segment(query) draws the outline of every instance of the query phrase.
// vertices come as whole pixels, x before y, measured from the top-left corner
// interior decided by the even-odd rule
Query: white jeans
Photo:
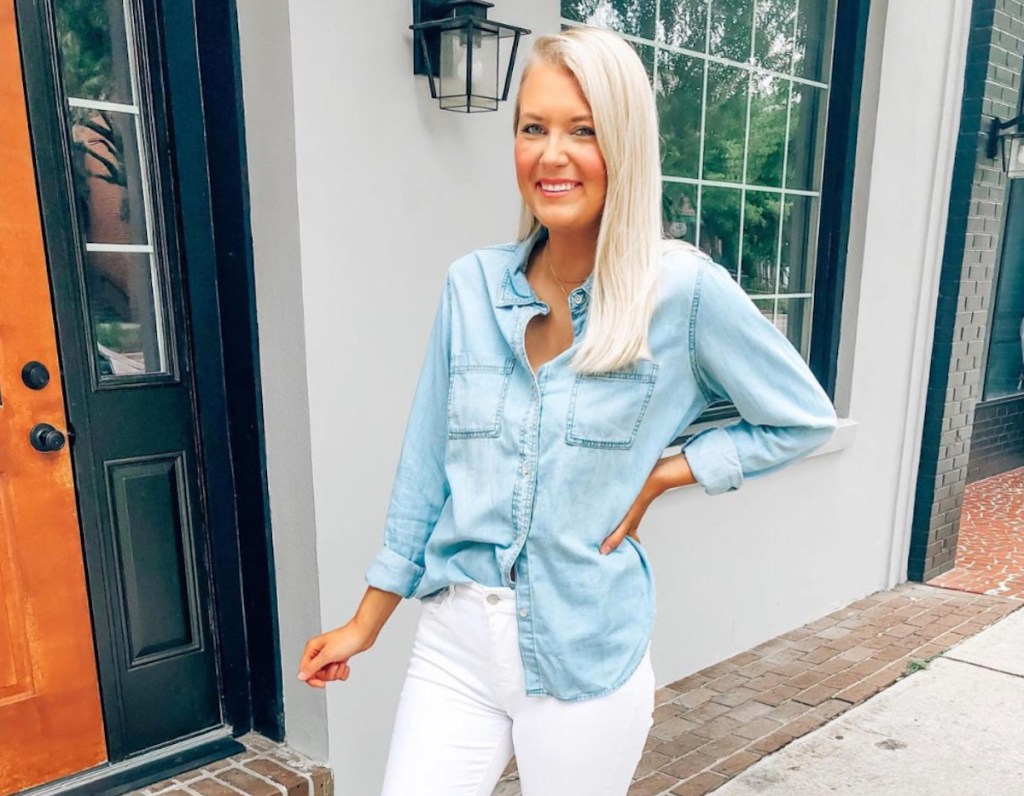
[[[397,713],[382,796],[489,796],[515,751],[523,796],[625,796],[652,725],[655,683],[648,650],[636,672],[619,688],[605,697],[580,701],[561,701],[552,697],[526,696],[519,648],[514,593],[511,589],[462,584],[425,603]]]

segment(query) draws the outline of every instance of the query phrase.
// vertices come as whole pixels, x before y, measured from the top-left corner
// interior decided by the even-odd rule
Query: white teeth
[[[541,183],[541,188],[549,192],[563,192],[568,191],[575,187],[575,183],[547,184]]]

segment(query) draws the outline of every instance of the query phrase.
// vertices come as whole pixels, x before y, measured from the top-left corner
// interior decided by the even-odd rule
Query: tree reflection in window
[[[808,350],[819,203],[818,194],[824,149],[825,122],[836,0],[658,0],[562,0],[562,14],[565,24],[586,24],[622,32],[637,49],[656,48],[652,84],[657,100],[662,148],[664,230],[667,236],[694,241],[732,272],[744,288],[759,299],[759,306],[805,355]]]

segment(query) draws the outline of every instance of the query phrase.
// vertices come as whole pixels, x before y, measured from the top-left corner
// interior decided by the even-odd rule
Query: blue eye
[[[592,136],[596,135],[595,129],[588,127],[580,127],[575,130],[574,134],[586,136]]]
[[[541,125],[534,123],[524,125],[521,129],[521,132],[531,135],[541,134],[542,130]]]

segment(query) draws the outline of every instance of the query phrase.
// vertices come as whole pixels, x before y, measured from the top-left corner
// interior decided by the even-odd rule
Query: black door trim
[[[224,362],[228,421],[231,432],[231,451],[235,482],[235,510],[237,518],[248,657],[252,729],[280,742],[284,737],[283,695],[274,563],[268,491],[256,307],[239,44],[235,0],[205,1],[196,3],[196,22],[207,148],[223,350],[233,352]]]
[[[219,729],[121,762],[91,769],[60,780],[20,792],[18,796],[108,796],[115,796],[174,776],[228,756],[244,752],[246,747],[231,738],[228,729]]]

